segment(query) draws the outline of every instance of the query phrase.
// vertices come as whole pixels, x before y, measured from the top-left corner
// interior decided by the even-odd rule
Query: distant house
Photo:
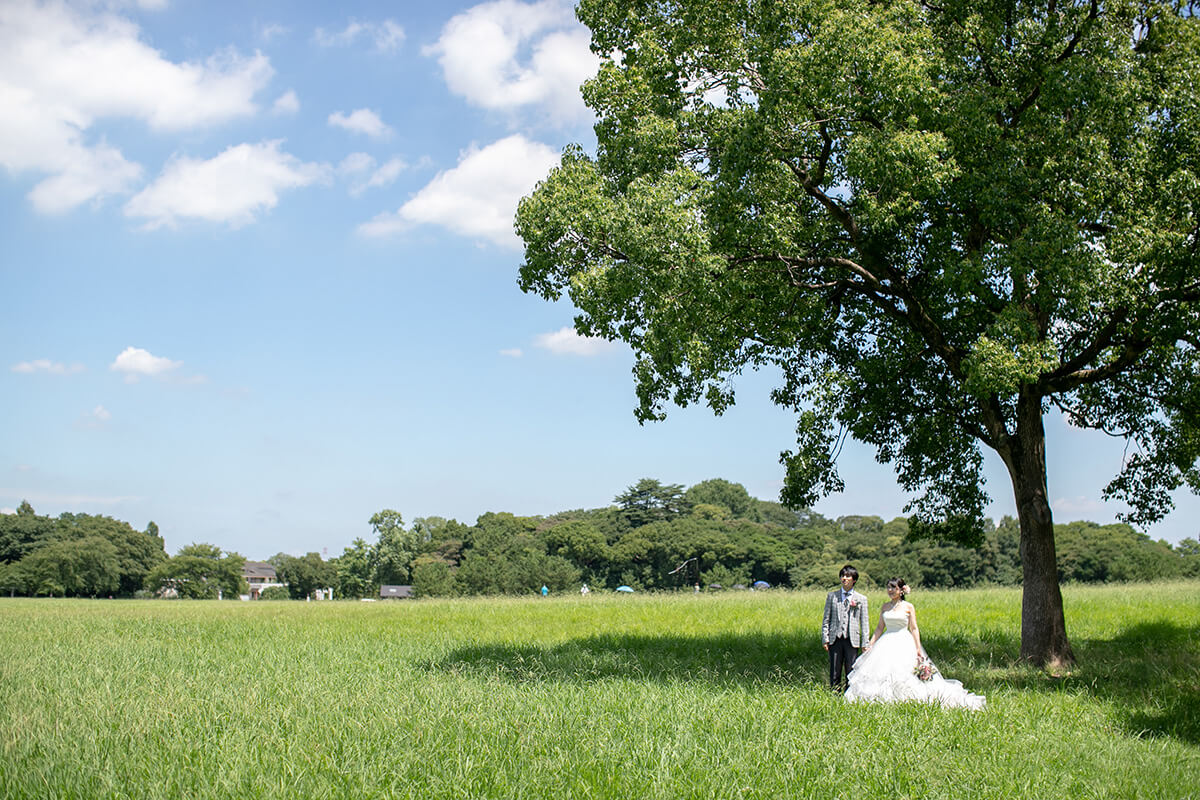
[[[249,586],[249,594],[240,595],[241,600],[259,600],[263,590],[273,586],[285,586],[278,579],[274,566],[266,562],[252,561],[246,561],[243,566],[243,576]]]
[[[410,585],[382,585],[380,589],[380,598],[386,599],[390,598],[397,599],[413,598],[413,587]]]

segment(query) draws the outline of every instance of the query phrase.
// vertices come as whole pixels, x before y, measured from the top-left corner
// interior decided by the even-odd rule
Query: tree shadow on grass
[[[458,674],[500,678],[520,682],[554,682],[583,684],[605,679],[629,679],[659,682],[699,682],[716,684],[805,683],[815,682],[827,672],[826,658],[818,638],[766,633],[692,637],[675,635],[657,636],[607,634],[581,638],[549,646],[498,644],[464,646],[423,665],[427,668]]]
[[[1165,736],[1200,745],[1200,641],[1193,630],[1166,622],[1133,625],[1106,639],[1074,639],[1073,646],[1080,666],[1063,676],[1054,676],[1019,663],[1019,638],[1002,631],[984,631],[972,636],[954,634],[922,637],[927,649],[947,676],[961,680],[970,690],[986,695],[1009,691],[1080,694],[1113,704],[1125,732],[1137,736]],[[702,683],[719,686],[776,684],[821,687],[827,683],[827,657],[817,637],[769,633],[749,633],[708,636],[604,634],[548,645],[481,644],[462,647],[423,664],[424,668],[453,674],[493,678],[520,683],[544,682],[581,684],[612,679]]]
[[[1200,744],[1200,637],[1193,628],[1158,621],[1131,625],[1106,638],[1071,638],[1078,666],[1062,674],[1056,675],[1019,663],[1020,637],[1000,631],[987,631],[972,639],[955,635],[929,640],[928,645],[936,660],[939,652],[954,653],[956,666],[944,671],[981,693],[1009,690],[1028,692],[1076,694],[1093,697],[1115,708],[1122,729],[1130,735],[1173,738],[1192,744]]]

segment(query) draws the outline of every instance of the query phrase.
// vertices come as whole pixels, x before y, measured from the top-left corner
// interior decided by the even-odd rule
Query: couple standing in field
[[[830,684],[851,702],[862,701],[888,702],[911,701],[937,703],[944,707],[960,707],[976,710],[984,707],[986,698],[968,692],[959,681],[944,678],[922,648],[914,606],[905,599],[909,589],[902,578],[891,578],[886,585],[889,601],[882,606],[877,625],[867,640],[870,623],[867,597],[855,590],[859,572],[848,563],[840,572],[841,587],[829,593],[826,600],[822,625],[822,643],[829,655]]]

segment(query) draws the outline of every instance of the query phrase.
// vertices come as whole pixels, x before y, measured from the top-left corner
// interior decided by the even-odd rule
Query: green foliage
[[[112,591],[123,596],[129,596],[142,587],[149,571],[166,559],[163,542],[157,534],[157,527],[152,521],[145,532],[136,531],[127,523],[103,516],[63,513],[58,519],[56,537],[65,540],[79,540],[91,538],[100,538],[111,543],[116,549],[118,584]]]
[[[783,453],[785,504],[804,508],[843,486],[835,462],[846,435],[872,446],[915,499],[907,509],[916,535],[978,546],[985,539],[982,447],[995,451],[1008,468],[1022,529],[1024,581],[1032,601],[1025,657],[1045,662],[1070,660],[1055,572],[1052,515],[1046,495],[1044,412],[1056,406],[1077,426],[1119,433],[1138,445],[1105,492],[1130,506],[1128,522],[1145,525],[1166,515],[1180,485],[1200,493],[1200,116],[1200,19],[1192,2],[993,3],[847,2],[820,0],[777,2],[582,0],[578,11],[602,65],[583,93],[597,117],[595,155],[574,145],[517,211],[517,231],[526,244],[520,286],[547,299],[571,298],[579,333],[628,342],[634,351],[639,420],[661,419],[667,406],[705,402],[718,414],[735,401],[731,378],[748,369],[774,367],[784,376],[772,399],[797,413],[796,447]]]
[[[456,583],[451,564],[443,560],[427,556],[419,556],[414,562],[412,570],[413,576],[413,592],[415,597],[444,597],[456,595]]]
[[[9,592],[40,595],[98,596],[102,595],[133,596],[142,586],[149,571],[166,558],[162,540],[157,535],[157,528],[152,522],[145,533],[136,531],[128,524],[105,516],[65,513],[56,518],[38,516],[27,502],[23,502],[16,515],[0,515],[0,562],[12,564],[5,579]]]
[[[216,545],[195,543],[182,548],[177,555],[159,564],[150,571],[145,580],[145,589],[160,596],[172,596],[188,599],[233,599],[246,592],[248,587],[242,574],[245,558],[237,553],[223,553]]]
[[[687,512],[690,504],[684,495],[683,486],[674,484],[665,485],[654,479],[644,478],[614,498],[630,526],[635,527],[673,518]]]
[[[337,581],[338,571],[335,565],[324,561],[319,553],[311,552],[302,557],[284,556],[276,568],[279,580],[285,584],[292,599],[306,599],[312,597],[318,589],[332,588]]]
[[[342,555],[333,561],[336,574],[335,584],[338,598],[355,598],[374,597],[378,594],[379,584],[374,582],[374,550],[363,538],[356,538],[349,547],[345,548]]]
[[[266,601],[290,600],[292,597],[286,586],[268,586],[259,594],[259,600]]]
[[[54,541],[36,549],[14,566],[16,581],[23,585],[25,592],[32,595],[65,596],[94,596],[118,592],[121,576],[118,550],[112,543],[99,536],[86,538]]]
[[[683,496],[687,504],[693,507],[702,504],[723,507],[730,516],[742,518],[753,517],[756,503],[744,486],[717,478],[701,482],[689,488]]]
[[[386,509],[373,515],[370,520],[371,525],[379,538],[374,548],[374,581],[375,585],[392,584],[407,584],[410,576],[410,565],[416,553],[419,535],[413,531],[404,529],[400,513],[390,509]]]
[[[18,561],[34,549],[52,539],[56,531],[56,524],[53,518],[37,516],[28,501],[23,501],[16,515],[4,514],[0,516],[0,562],[9,563]]]
[[[916,534],[911,520],[849,515],[831,521],[808,509],[797,512],[752,498],[742,485],[715,478],[685,490],[646,478],[621,496],[631,507],[567,511],[547,518],[521,517],[508,513],[485,513],[472,527],[445,520],[412,524],[420,553],[411,563],[412,582],[417,596],[530,594],[545,584],[555,592],[577,591],[581,581],[600,591],[627,584],[639,590],[689,590],[696,584],[747,585],[762,579],[773,586],[828,589],[836,584],[839,569],[848,562],[859,568],[862,587],[878,587],[895,575],[922,589],[1021,584],[1018,523],[1008,516],[995,525],[987,521],[978,548]],[[1177,551],[1135,533],[1126,525],[1098,526],[1088,522],[1055,527],[1064,544],[1060,549],[1058,570],[1067,581],[1151,581],[1188,576],[1192,564],[1200,564],[1200,544],[1193,559],[1185,542]],[[360,540],[339,561],[339,575],[365,558],[366,544]],[[673,499],[675,512],[662,513],[667,504],[648,499],[656,495]],[[649,523],[643,514],[660,516]]]
[[[1058,559],[1060,574],[1064,580],[1085,582],[1127,582],[1177,578],[1185,575],[1185,566],[1178,553],[1174,553],[1168,545],[1152,541],[1126,524],[1102,526],[1087,522],[1077,522],[1057,527],[1056,536],[1059,543]]]

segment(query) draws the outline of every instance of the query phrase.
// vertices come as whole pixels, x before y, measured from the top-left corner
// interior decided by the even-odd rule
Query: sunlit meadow
[[[406,601],[364,603],[0,600],[0,798],[248,798],[265,797],[530,798],[1200,798],[1200,583],[1065,589],[1069,630],[1080,664],[1070,675],[1053,676],[1018,666],[1020,590],[1000,589],[915,593],[924,641],[943,671],[989,699],[980,713],[914,705],[848,706],[825,688],[825,656],[818,639],[823,593],[787,592]],[[869,591],[873,609],[885,598]]]

